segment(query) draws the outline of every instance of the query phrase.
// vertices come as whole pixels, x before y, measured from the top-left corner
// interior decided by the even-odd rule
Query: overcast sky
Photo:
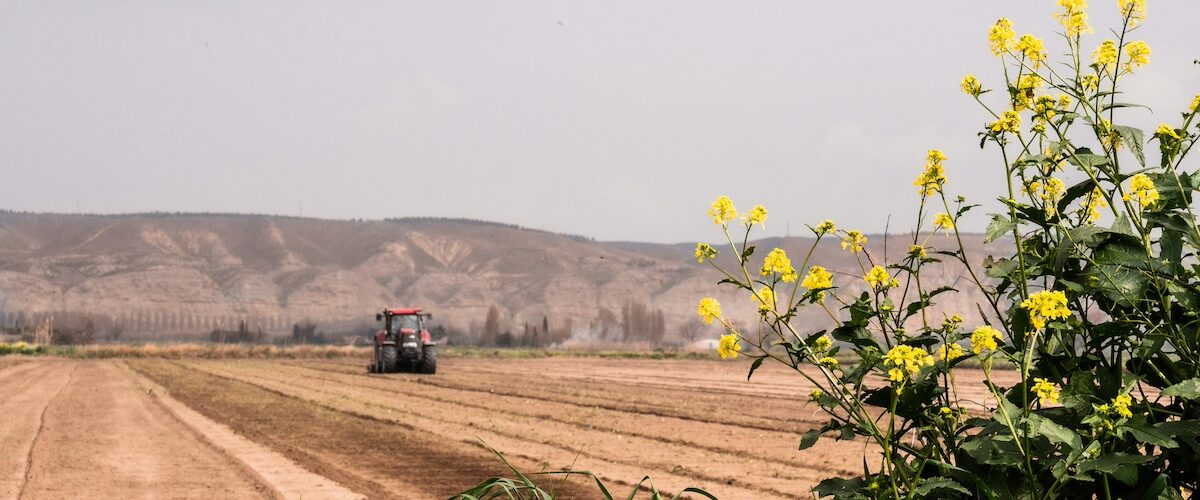
[[[29,211],[86,212],[194,211],[268,213],[334,218],[440,216],[485,219],[612,240],[675,242],[717,239],[705,212],[713,197],[727,193],[743,211],[760,202],[770,210],[766,235],[798,234],[804,225],[830,216],[842,224],[880,232],[891,214],[893,229],[911,228],[916,196],[912,183],[930,146],[948,153],[949,190],[983,202],[996,196],[1002,179],[995,149],[980,152],[976,132],[987,118],[957,87],[963,73],[976,73],[992,89],[1000,85],[998,65],[986,46],[986,28],[1000,16],[1045,39],[1051,55],[1063,52],[1051,1],[802,2],[592,1],[585,2],[213,1],[0,1],[0,208]],[[1151,64],[1129,81],[1130,99],[1153,107],[1116,121],[1144,126],[1176,118],[1200,87],[1200,45],[1195,37],[1200,1],[1149,0],[1149,19],[1134,35],[1152,46]],[[1097,32],[1083,42],[1089,53],[1117,22],[1115,1],[1092,0],[1090,13]]]

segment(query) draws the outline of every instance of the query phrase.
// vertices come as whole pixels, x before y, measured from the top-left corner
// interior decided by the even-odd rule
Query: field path
[[[35,389],[3,406],[5,417],[12,411],[22,411],[20,417],[3,421],[18,423],[25,440],[31,439],[29,429],[40,422],[41,432],[32,432],[34,440],[20,499],[59,498],[125,499],[135,498],[273,498],[275,493],[248,470],[213,448],[177,420],[136,384],[132,377],[111,362],[50,360],[32,363],[31,372],[20,378]],[[0,497],[14,497],[12,488],[0,489]],[[15,455],[6,450],[1,456],[7,459]],[[39,420],[33,413],[43,413]]]
[[[43,417],[50,403],[67,384],[71,377],[69,367],[65,370],[55,368],[43,363],[22,363],[0,371],[0,499],[17,499],[26,481],[31,451],[43,425]]]

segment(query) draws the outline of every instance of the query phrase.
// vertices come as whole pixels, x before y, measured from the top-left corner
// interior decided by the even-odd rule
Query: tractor
[[[368,368],[369,373],[385,373],[406,372],[432,374],[436,373],[436,343],[432,341],[429,333],[424,327],[424,322],[433,316],[428,313],[423,313],[421,308],[390,308],[376,314],[376,320],[383,322],[383,328],[374,335],[374,357]]]

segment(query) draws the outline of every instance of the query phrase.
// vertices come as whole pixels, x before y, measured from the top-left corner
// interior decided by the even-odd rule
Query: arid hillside
[[[694,309],[699,296],[713,295],[744,325],[755,318],[749,298],[727,287],[717,288],[718,273],[692,259],[693,242],[674,245],[604,242],[486,222],[437,219],[409,219],[389,221],[341,221],[254,215],[132,215],[110,216],[2,213],[0,217],[0,320],[6,326],[31,323],[50,314],[84,313],[104,316],[129,337],[182,337],[235,326],[243,320],[252,328],[278,334],[289,332],[293,323],[309,318],[328,328],[347,328],[372,323],[374,311],[388,305],[414,305],[426,307],[444,327],[467,332],[477,331],[493,305],[499,314],[500,328],[518,333],[528,324],[549,323],[551,331],[577,338],[621,337],[622,308],[632,303],[663,314],[667,340],[716,334],[699,328]],[[830,240],[815,251],[811,262],[849,273],[836,279],[838,285],[858,289],[861,275],[854,258]],[[811,238],[758,240],[758,259],[776,245],[788,250],[798,268]],[[945,297],[940,305],[964,314],[974,310],[972,296]],[[966,241],[977,263],[988,253],[1001,254],[1003,249],[983,245],[979,236]],[[889,237],[886,250],[896,258],[906,251],[912,235]],[[927,275],[937,286],[961,279],[958,267]],[[868,247],[878,256],[883,255],[884,238],[875,236]],[[935,235],[929,245],[949,247],[951,240]],[[800,320],[821,321],[815,313]]]

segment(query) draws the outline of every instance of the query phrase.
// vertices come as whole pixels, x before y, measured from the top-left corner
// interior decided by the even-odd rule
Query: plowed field
[[[801,433],[824,422],[814,407],[805,402],[811,387],[796,374],[766,366],[746,382],[747,363],[569,358],[511,360],[507,359],[443,359],[437,375],[368,375],[359,360],[231,361],[76,361],[44,359],[0,363],[0,498],[125,497],[167,497],[442,498],[506,470],[487,445],[500,451],[524,471],[573,469],[595,471],[613,489],[626,491],[647,474],[664,491],[700,486],[722,498],[802,498],[819,479],[856,471],[868,450],[861,442],[822,441],[803,453],[796,448]],[[595,488],[576,478],[560,486],[564,498],[596,498]],[[957,376],[973,380],[979,373],[966,371]],[[981,402],[983,394],[958,394]]]

